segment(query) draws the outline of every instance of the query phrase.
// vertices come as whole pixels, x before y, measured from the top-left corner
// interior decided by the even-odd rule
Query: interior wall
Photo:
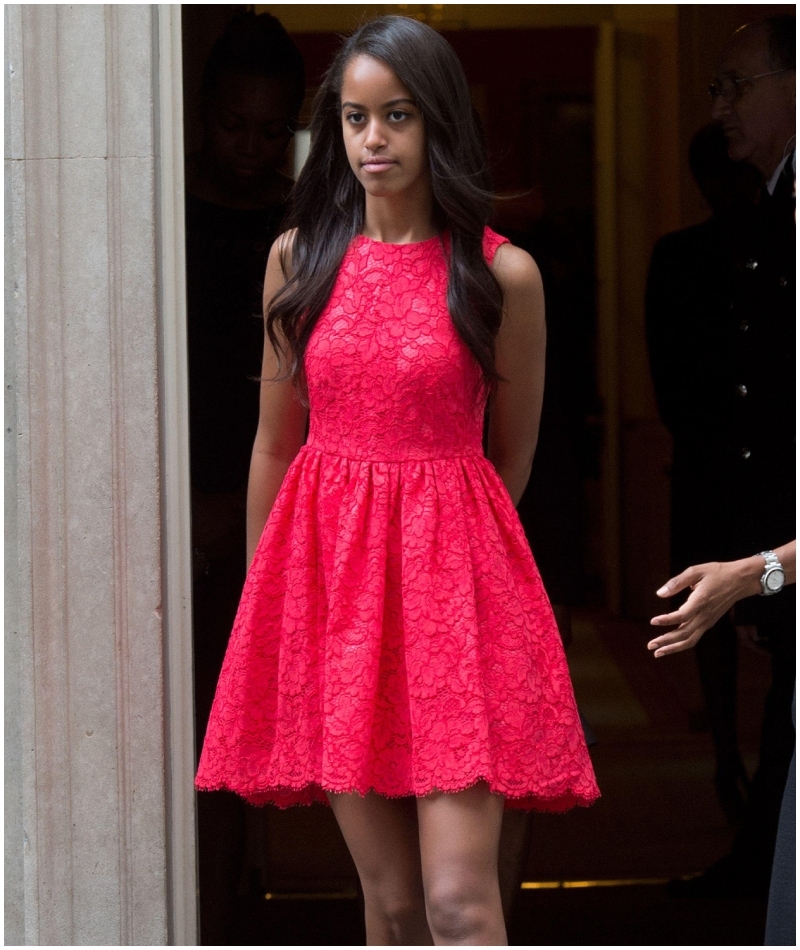
[[[658,610],[655,591],[669,575],[669,470],[671,450],[670,438],[658,418],[645,342],[644,296],[651,251],[658,237],[679,225],[677,70],[677,26],[675,22],[653,22],[632,18],[617,28],[617,243],[619,275],[618,292],[621,529],[620,610],[628,618],[646,620]]]
[[[677,4],[529,4],[475,3],[449,4],[257,4],[253,8],[258,12],[265,10],[278,17],[291,33],[314,31],[338,32],[352,29],[371,17],[387,14],[399,14],[422,18],[438,29],[491,29],[566,26],[592,26],[604,21],[670,21],[675,19]]]

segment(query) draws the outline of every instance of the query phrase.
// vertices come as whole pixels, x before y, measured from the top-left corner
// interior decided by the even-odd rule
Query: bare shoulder
[[[291,252],[297,232],[297,228],[293,228],[281,233],[275,240],[273,244],[273,248],[277,246],[280,252]]]
[[[507,243],[501,245],[496,252],[491,267],[504,292],[508,293],[541,292],[542,283],[540,271],[534,259],[526,251],[513,245]]]
[[[525,251],[510,244],[503,244],[498,248],[492,263],[492,269],[502,289],[504,301],[504,312],[501,326],[505,328],[506,336],[511,332],[510,340],[518,332],[539,335],[543,332],[545,323],[545,306],[543,286],[539,269],[533,258]]]
[[[297,229],[291,229],[280,234],[274,241],[270,250],[267,266],[267,272],[275,275],[279,274],[285,280],[291,276],[292,270],[292,255],[295,237]]]
[[[273,301],[292,276],[292,252],[295,233],[294,230],[283,233],[277,237],[271,246],[267,262],[263,291],[263,299],[264,313],[268,312]]]

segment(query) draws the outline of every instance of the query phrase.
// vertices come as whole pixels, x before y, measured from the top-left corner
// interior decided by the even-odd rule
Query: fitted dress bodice
[[[360,236],[353,241],[344,258],[332,295],[309,341],[305,362],[310,410],[309,447],[341,456],[378,461],[414,461],[482,454],[482,430],[486,395],[479,367],[454,327],[447,308],[447,264],[444,244],[439,237],[407,245],[386,244]]]

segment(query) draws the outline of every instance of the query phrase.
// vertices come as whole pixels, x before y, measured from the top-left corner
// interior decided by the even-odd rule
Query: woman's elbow
[[[531,474],[533,457],[532,453],[529,455],[513,459],[507,458],[494,458],[490,456],[490,460],[494,466],[499,476],[506,486],[516,507],[519,502],[525,490]]]

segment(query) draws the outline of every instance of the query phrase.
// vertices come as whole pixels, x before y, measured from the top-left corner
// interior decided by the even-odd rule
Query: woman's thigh
[[[421,861],[425,882],[439,875],[476,875],[481,878],[496,877],[499,844],[504,806],[504,798],[490,792],[487,784],[482,782],[458,793],[436,793],[417,799]]]
[[[497,856],[505,801],[502,796],[493,794],[485,782],[480,782],[461,792],[439,792],[417,799],[417,814],[419,822],[420,845],[423,873],[430,867],[476,867],[494,875],[497,870]]]
[[[390,799],[371,793],[363,797],[357,794],[329,794],[328,799],[357,868],[363,887],[394,888],[415,891],[421,896],[421,876],[418,823],[415,798]]]
[[[505,945],[507,941],[498,878],[498,854],[504,804],[504,799],[490,792],[485,782],[458,793],[437,793],[417,800],[421,860],[427,916],[435,942],[443,944]]]

